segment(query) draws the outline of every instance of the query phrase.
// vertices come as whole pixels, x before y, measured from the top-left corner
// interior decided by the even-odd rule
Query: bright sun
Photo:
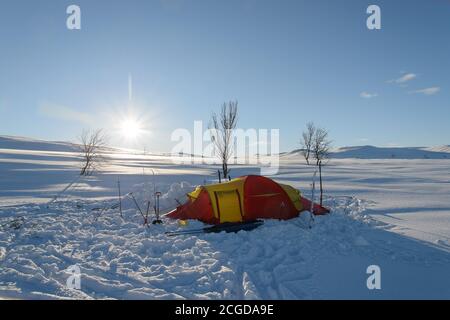
[[[122,121],[121,126],[121,132],[124,137],[128,139],[136,139],[140,134],[142,130],[140,123],[135,119],[131,118],[127,118]]]

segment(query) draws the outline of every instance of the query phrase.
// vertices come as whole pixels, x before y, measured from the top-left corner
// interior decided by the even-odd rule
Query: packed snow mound
[[[168,190],[159,197],[160,212],[166,212],[177,207],[177,206],[186,202],[187,200],[187,194],[195,189],[195,186],[193,186],[188,182],[184,181],[180,183],[173,183],[168,186],[160,183],[156,185],[150,182],[136,184],[131,187],[131,192],[138,203],[144,207],[150,202],[150,206],[152,209],[156,201],[155,194],[156,190]],[[134,202],[128,201],[125,198],[124,203],[125,208],[130,208],[135,207]]]
[[[439,148],[434,149],[430,148],[414,147],[385,147],[363,146],[356,146],[352,147],[345,147],[339,148],[331,154],[331,158],[348,158],[371,159],[446,159],[450,159],[450,152],[445,149],[440,150]]]
[[[412,246],[405,240],[394,239],[395,234],[384,231],[385,225],[372,219],[365,212],[370,203],[352,197],[328,198],[327,203],[333,210],[332,215],[316,217],[313,222],[308,214],[303,214],[298,218],[286,221],[267,220],[263,226],[250,232],[187,235],[176,237],[166,237],[165,232],[189,228],[196,229],[205,226],[197,221],[190,221],[188,227],[181,227],[176,220],[165,219],[163,225],[143,226],[141,216],[135,208],[124,209],[123,220],[115,209],[98,216],[92,210],[98,204],[86,201],[55,202],[48,208],[42,204],[0,209],[0,296],[24,298],[65,299],[111,298],[116,299],[296,299],[354,297],[364,297],[369,292],[365,287],[365,268],[369,262],[381,262],[386,269],[392,260],[399,264],[398,268],[415,266],[429,270],[429,261],[446,267],[450,262],[450,257],[445,252],[419,246]],[[362,275],[361,282],[335,285],[344,291],[335,296],[328,280],[340,278],[340,272],[354,272],[355,264]],[[66,284],[69,276],[67,269],[74,265],[79,266],[81,273],[81,290],[69,289]],[[349,265],[327,268],[335,256],[351,258]],[[164,195],[179,195],[184,187],[172,185]],[[413,292],[426,297],[430,292],[423,288]],[[356,258],[368,260],[362,267],[354,263]],[[434,286],[435,295],[443,295],[441,289]],[[387,297],[393,293],[386,289],[380,297]],[[394,282],[394,294],[399,290]]]

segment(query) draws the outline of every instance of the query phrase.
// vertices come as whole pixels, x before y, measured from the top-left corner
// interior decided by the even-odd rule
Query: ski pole
[[[139,206],[133,194],[131,192],[131,196],[137,208],[142,216],[144,220],[144,225],[148,224],[147,223],[146,218]]]

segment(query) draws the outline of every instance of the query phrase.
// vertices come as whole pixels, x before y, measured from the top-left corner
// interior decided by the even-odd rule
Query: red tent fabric
[[[252,175],[238,178],[226,183],[216,184],[197,187],[197,189],[188,194],[188,201],[168,214],[170,218],[186,220],[189,219],[196,219],[211,224],[217,224],[225,222],[229,222],[252,221],[258,219],[280,219],[284,220],[293,218],[298,216],[300,212],[311,209],[311,201],[301,196],[299,191],[289,186],[280,184],[268,178],[261,176]],[[319,215],[329,213],[329,210],[317,204],[314,204],[314,214]]]

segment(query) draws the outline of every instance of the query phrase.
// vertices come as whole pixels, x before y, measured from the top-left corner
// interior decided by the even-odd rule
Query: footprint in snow
[[[4,259],[6,255],[6,249],[2,247],[0,247],[0,261]]]
[[[354,244],[357,246],[368,246],[369,244],[369,243],[366,239],[361,236],[359,236],[354,240]]]

